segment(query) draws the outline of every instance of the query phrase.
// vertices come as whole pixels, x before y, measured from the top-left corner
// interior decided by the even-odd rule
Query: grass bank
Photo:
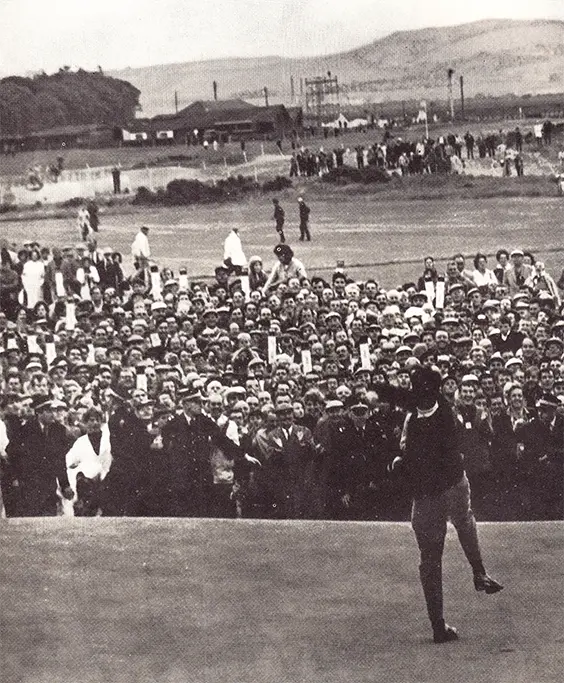
[[[434,200],[474,200],[498,198],[534,198],[558,196],[558,186],[554,176],[497,177],[462,175],[425,175],[421,176],[394,177],[388,182],[332,184],[313,178],[303,178],[293,179],[292,187],[272,191],[272,195],[292,200],[302,193],[319,201],[327,200],[354,201],[360,198],[384,202]],[[76,216],[77,210],[72,201],[57,205],[39,205],[31,207],[13,207],[4,213],[0,212],[0,223],[5,222],[66,218]],[[135,215],[141,207],[134,206],[135,195],[117,197],[113,196],[97,198],[101,215]],[[248,194],[230,193],[229,201],[234,203],[254,201]],[[264,193],[270,194],[268,186],[262,188],[263,198],[256,201],[265,201]],[[218,194],[217,204],[222,203],[227,199]]]
[[[558,186],[555,178],[550,176],[498,177],[462,175],[424,175],[420,176],[393,177],[388,183],[351,183],[341,184],[316,183],[311,189],[319,197],[354,197],[360,195],[366,195],[383,201],[400,199],[407,200],[480,199],[502,197],[553,197],[558,195]]]

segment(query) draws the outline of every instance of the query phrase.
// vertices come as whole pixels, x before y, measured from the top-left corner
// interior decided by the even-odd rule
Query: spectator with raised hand
[[[286,284],[290,279],[295,278],[301,281],[302,279],[307,278],[307,272],[302,262],[294,256],[294,253],[290,246],[285,244],[279,244],[274,249],[274,254],[278,257],[278,262],[274,265],[268,278],[262,290],[263,295],[267,294],[270,290],[275,288],[281,284]]]

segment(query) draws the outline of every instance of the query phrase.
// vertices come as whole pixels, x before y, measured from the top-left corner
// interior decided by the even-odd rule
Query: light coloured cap
[[[511,358],[506,362],[504,367],[507,369],[515,365],[521,365],[524,363],[523,362],[520,358],[514,357],[515,358]]]

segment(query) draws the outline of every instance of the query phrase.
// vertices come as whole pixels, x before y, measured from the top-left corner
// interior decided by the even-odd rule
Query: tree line
[[[56,73],[49,75],[43,72],[30,77],[10,76],[0,80],[0,137],[10,135],[24,135],[40,130],[67,125],[76,125],[96,123],[114,125],[120,125],[133,118],[139,103],[140,91],[127,81],[106,76],[102,71],[90,72],[83,70],[71,71],[69,67],[63,67]]]

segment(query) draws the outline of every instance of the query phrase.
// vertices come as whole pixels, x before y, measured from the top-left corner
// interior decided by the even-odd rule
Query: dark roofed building
[[[217,140],[224,141],[256,138],[261,139],[282,137],[300,129],[302,124],[301,108],[295,108],[293,117],[284,105],[274,105],[267,107],[259,107],[239,99],[228,100],[196,101],[184,108],[176,114],[156,116],[149,120],[136,120],[124,129],[123,142],[140,143],[149,142],[153,143],[194,141],[201,142],[205,139],[209,141]]]
[[[46,149],[105,147],[113,145],[119,137],[116,133],[115,127],[105,124],[83,124],[81,125],[67,125],[36,131],[23,137],[21,147],[27,149]]]

